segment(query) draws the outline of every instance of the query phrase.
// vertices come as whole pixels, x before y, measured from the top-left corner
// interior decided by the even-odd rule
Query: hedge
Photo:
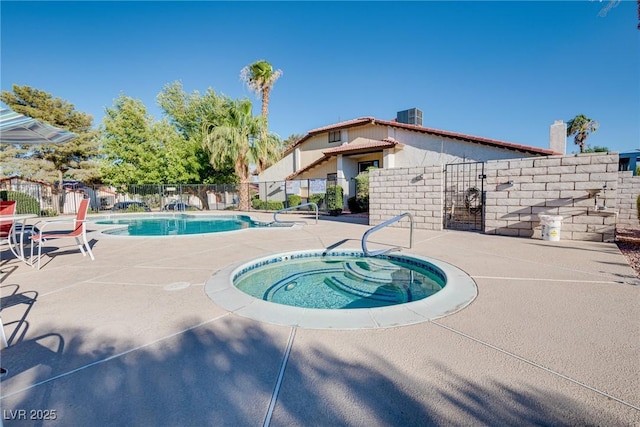
[[[324,202],[325,194],[323,193],[319,194],[313,194],[308,197],[308,202],[311,203],[316,203],[316,205],[320,208],[323,202]]]
[[[27,194],[15,191],[9,190],[2,190],[0,193],[0,199],[3,201],[17,201],[16,212],[18,214],[31,214],[40,215],[41,213],[40,205],[37,199]]]
[[[289,207],[293,207],[297,206],[301,204],[301,197],[298,195],[288,195],[287,198],[287,206]]]
[[[260,199],[252,199],[252,205],[253,209],[260,210],[280,210],[284,208],[284,203],[281,201],[264,201]]]

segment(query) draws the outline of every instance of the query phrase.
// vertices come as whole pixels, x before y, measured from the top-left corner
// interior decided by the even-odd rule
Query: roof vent
[[[397,112],[397,119],[396,117],[397,122],[402,123],[414,125],[422,126],[423,122],[423,115],[422,111],[416,108],[412,108],[407,110]]]

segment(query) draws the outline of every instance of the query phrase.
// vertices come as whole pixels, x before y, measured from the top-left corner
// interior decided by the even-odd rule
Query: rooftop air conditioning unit
[[[423,122],[423,112],[416,108],[406,110],[397,112],[397,119],[396,117],[397,122],[402,123],[420,126],[422,126]]]

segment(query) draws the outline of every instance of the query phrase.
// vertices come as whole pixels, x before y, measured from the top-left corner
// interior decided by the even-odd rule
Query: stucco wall
[[[631,177],[628,172],[618,173],[618,154],[595,153],[574,155],[488,161],[485,166],[485,233],[492,234],[540,238],[540,214],[562,215],[561,240],[613,241],[616,221],[638,227],[635,199],[640,192],[640,177]],[[441,166],[376,170],[370,171],[370,225],[376,225],[405,211],[411,212],[416,218],[416,228],[442,230],[443,191],[444,173]],[[598,197],[591,197],[588,190],[600,190]]]
[[[294,157],[295,153],[293,150],[277,162],[262,172],[259,176],[258,180],[262,182],[263,181],[272,181],[283,180],[287,176],[294,172]]]
[[[351,141],[355,140],[357,138],[362,138],[372,140],[382,140],[388,136],[388,131],[385,126],[375,125],[368,125],[364,126],[360,126],[348,129],[348,140]],[[345,140],[344,135],[344,129],[343,132],[343,141]]]
[[[327,178],[327,174],[333,173],[334,175],[336,172],[336,157],[332,157],[332,158],[308,171],[303,172],[296,177],[296,179],[300,179]]]
[[[400,150],[396,150],[395,167],[409,167],[427,165],[444,165],[448,163],[482,161],[498,159],[506,159],[528,157],[525,153],[508,150],[501,148],[431,135],[399,129],[389,133],[395,138],[405,146]]]

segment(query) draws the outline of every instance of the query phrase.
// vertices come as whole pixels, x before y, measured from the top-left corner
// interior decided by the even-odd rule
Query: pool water
[[[206,216],[198,215],[174,214],[166,216],[156,216],[118,217],[117,216],[94,221],[96,224],[122,226],[108,230],[102,232],[106,234],[124,236],[162,236],[202,234],[232,231],[250,228],[266,227],[270,224],[254,221],[248,216],[241,215],[227,216]]]
[[[306,252],[266,259],[240,268],[232,275],[233,284],[238,289],[256,298],[275,303],[306,308],[339,309],[381,307],[417,301],[428,297],[443,289],[446,283],[446,275],[439,269],[428,262],[401,255],[391,255],[375,257],[366,257],[361,252],[323,253]]]

